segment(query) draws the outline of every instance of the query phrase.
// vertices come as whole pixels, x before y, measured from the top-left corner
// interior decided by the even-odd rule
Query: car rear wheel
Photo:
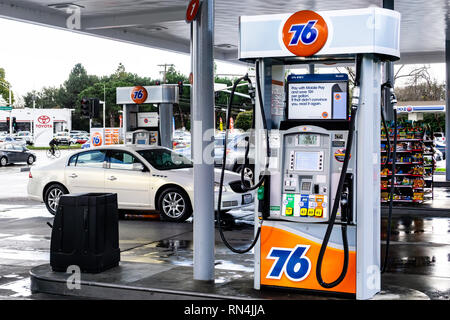
[[[67,191],[62,185],[58,184],[53,184],[46,190],[44,198],[44,201],[46,205],[48,211],[53,215],[55,215],[57,211],[58,206],[60,197],[63,195],[68,193]]]
[[[6,157],[2,157],[0,160],[0,166],[6,166],[8,162],[7,158]]]
[[[31,155],[27,158],[27,163],[28,165],[32,165],[35,161],[34,157]]]
[[[192,208],[187,194],[180,189],[176,188],[169,188],[164,190],[159,197],[158,203],[160,212],[161,219],[165,221],[176,222],[183,222],[187,219],[192,215]]]

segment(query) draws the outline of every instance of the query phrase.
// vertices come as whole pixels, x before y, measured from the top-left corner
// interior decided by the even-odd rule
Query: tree
[[[27,93],[24,97],[24,101],[25,107],[29,108],[33,108],[33,99],[35,100],[35,104],[36,108],[61,108],[59,101],[59,89],[55,87],[45,87],[39,92],[34,90]]]
[[[2,96],[5,101],[9,104],[9,88],[10,84],[6,79],[6,72],[4,68],[0,68],[0,96]],[[14,103],[14,95],[12,91],[11,92],[11,101],[13,105]]]
[[[237,129],[241,129],[244,131],[246,131],[252,128],[253,115],[253,111],[243,111],[245,112],[241,112],[237,115],[235,123],[235,128]]]
[[[116,88],[120,87],[143,86],[148,86],[155,83],[150,78],[142,77],[132,73],[127,72],[124,65],[120,63],[115,72],[109,76],[105,76],[86,88],[78,94],[78,101],[85,97],[88,98],[97,98],[103,101],[106,96],[106,123],[111,127],[116,127],[119,123],[119,113],[122,109],[122,106],[116,104]],[[150,108],[144,105],[143,108]],[[102,112],[100,116],[102,118]]]
[[[398,101],[445,101],[445,93],[446,88],[444,83],[439,83],[434,77],[433,79],[429,72],[430,66],[422,66],[412,69],[409,73],[403,74],[400,73],[404,66],[403,64],[397,71],[395,75],[395,79],[407,78],[407,82],[405,86],[397,87],[396,92]]]

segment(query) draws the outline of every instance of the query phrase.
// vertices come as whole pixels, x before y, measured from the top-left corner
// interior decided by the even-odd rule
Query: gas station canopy
[[[153,0],[123,0],[119,1],[97,0],[0,0],[0,17],[52,27],[67,29],[82,33],[159,49],[189,54],[190,50],[190,29],[185,20],[188,1],[184,0],[159,1]],[[332,0],[282,1],[250,0],[246,1],[228,0],[215,0],[215,16],[214,53],[215,59],[232,62],[237,62],[239,41],[239,16],[252,15],[278,14],[303,10],[325,11],[332,10],[366,8],[372,6],[382,7],[383,0],[354,0],[336,1]],[[445,48],[446,32],[450,14],[450,6],[446,0],[436,0],[432,2],[425,0],[394,0],[395,10],[401,13],[400,47],[402,64],[439,63],[445,62]],[[79,24],[75,19],[79,13]]]

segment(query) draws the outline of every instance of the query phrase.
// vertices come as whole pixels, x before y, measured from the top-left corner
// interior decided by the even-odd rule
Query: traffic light
[[[17,129],[17,124],[16,117],[13,117],[12,120],[12,126],[14,133]]]
[[[90,112],[91,118],[97,118],[99,117],[100,105],[100,100],[96,98],[92,98],[91,100],[90,98],[91,103],[90,108]]]
[[[160,85],[160,81],[158,80],[156,80],[155,83],[156,86],[159,86]]]
[[[183,81],[178,81],[179,93],[180,96],[184,95],[183,94]]]
[[[6,120],[7,127],[7,131],[9,132],[10,124],[10,117],[7,117]]]
[[[91,110],[90,104],[91,104],[89,99],[85,98],[84,97],[81,101],[81,115],[82,117],[86,117],[90,118],[91,116]]]

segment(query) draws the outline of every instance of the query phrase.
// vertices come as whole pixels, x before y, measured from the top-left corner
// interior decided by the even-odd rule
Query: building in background
[[[41,117],[47,117],[52,120],[53,126],[53,133],[64,131],[68,131],[72,130],[72,109],[37,109],[25,108],[23,109],[13,109],[11,112],[7,111],[0,111],[0,131],[5,131],[9,132],[9,128],[7,122],[7,118],[16,118],[16,132],[23,131],[33,131],[33,119],[37,119]]]

